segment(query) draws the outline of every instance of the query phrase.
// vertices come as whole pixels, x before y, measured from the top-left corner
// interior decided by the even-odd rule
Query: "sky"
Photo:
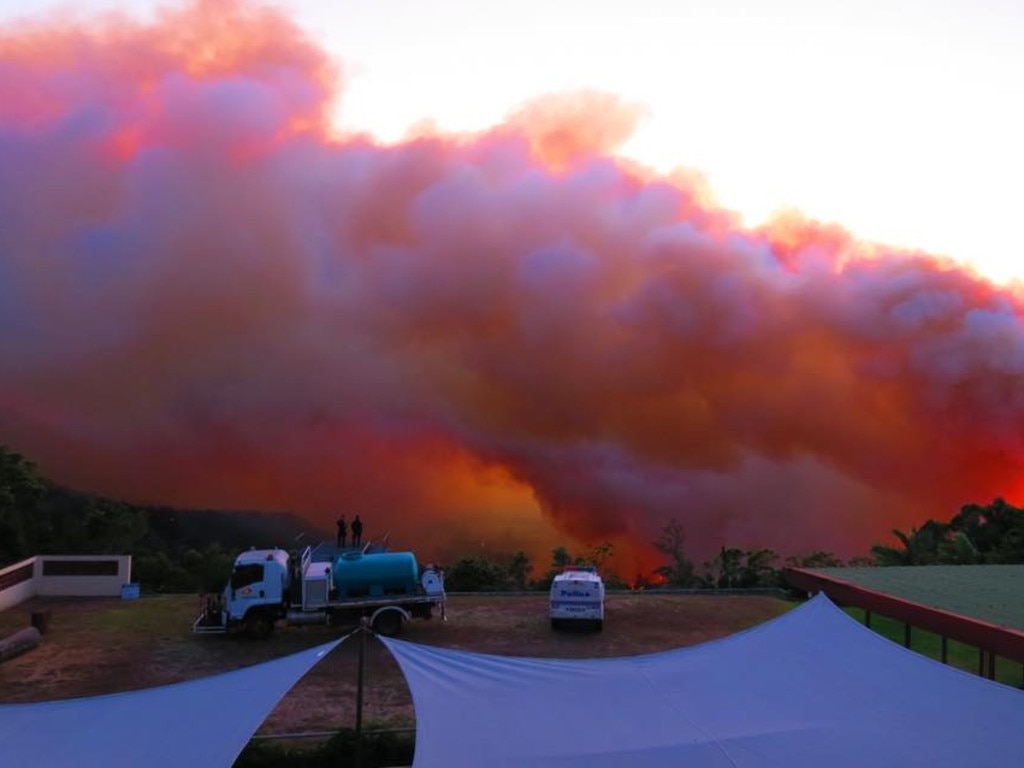
[[[1024,278],[1024,249],[1014,207],[1024,169],[1024,105],[1017,96],[1024,59],[1024,6],[1013,0],[903,0],[858,2],[784,0],[767,4],[750,0],[601,2],[527,0],[502,7],[463,0],[358,0],[352,1],[295,0],[280,4],[345,70],[345,95],[335,116],[339,125],[395,141],[426,121],[455,132],[492,127],[528,100],[543,94],[594,88],[615,94],[645,110],[633,136],[616,150],[665,172],[679,165],[705,174],[718,201],[755,225],[782,208],[794,207],[815,218],[838,222],[864,238],[954,257],[1001,281]],[[144,17],[166,3],[92,0],[70,4],[52,0],[4,0],[0,19],[51,12],[84,14],[126,8]]]
[[[751,0],[602,2],[526,0],[502,7],[463,0],[356,0],[352,1],[296,0],[278,3],[345,68],[345,96],[336,116],[339,125],[395,141],[425,121],[456,132],[495,126],[522,103],[541,94],[594,88],[620,95],[645,111],[632,137],[615,150],[665,172],[680,165],[706,175],[720,203],[758,224],[781,208],[795,207],[815,218],[839,222],[866,239],[952,256],[1001,281],[1024,278],[1024,253],[1014,205],[1024,169],[1024,105],[1017,96],[1023,64],[1024,5],[1014,0],[903,0],[858,2],[787,0],[765,4]],[[55,11],[78,14],[128,7],[143,17],[168,3],[106,0],[3,0],[0,19]]]
[[[1024,65],[1024,6],[1016,2],[751,2],[677,2],[642,0],[635,2],[517,2],[496,13],[491,5],[461,2],[322,4],[323,11],[304,10],[317,29],[338,30],[337,50],[350,53],[356,69],[342,119],[394,138],[416,120],[433,119],[451,128],[479,128],[498,121],[516,102],[544,92],[591,88],[611,91],[650,110],[623,152],[664,170],[678,164],[704,172],[721,202],[756,224],[782,206],[794,206],[817,218],[839,222],[865,237],[957,256],[1000,278],[1024,276],[1022,241],[1013,206],[1024,170],[1024,106],[1016,95]],[[417,74],[410,80],[408,61],[415,61]]]
[[[134,6],[135,19],[108,16],[113,3],[8,2],[0,12],[0,436],[61,482],[139,501],[292,510],[329,522],[343,508],[440,554],[614,542],[623,570],[652,564],[651,541],[667,520],[681,518],[696,554],[709,557],[722,545],[861,554],[893,528],[951,516],[962,503],[1021,497],[1024,341],[1018,285],[1020,240],[1011,209],[1022,170],[1023,109],[1015,95],[1022,16],[1015,4],[813,3],[521,3],[504,10],[457,2],[255,3],[221,2]]]

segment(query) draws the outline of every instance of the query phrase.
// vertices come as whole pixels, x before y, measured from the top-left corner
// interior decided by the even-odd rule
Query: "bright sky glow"
[[[863,0],[783,0],[767,4],[752,0],[633,0],[626,2],[528,0],[507,4],[444,0],[294,0],[284,4],[311,34],[341,60],[348,79],[338,117],[341,129],[368,131],[385,140],[398,140],[414,125],[430,122],[443,129],[467,131],[495,124],[527,100],[548,93],[588,88],[611,92],[647,107],[647,117],[622,153],[664,171],[680,165],[703,172],[721,204],[741,214],[754,225],[779,208],[795,207],[814,217],[840,223],[863,238],[949,255],[999,280],[1024,279],[1024,240],[1017,218],[1024,164],[1024,99],[1020,98],[1024,58],[1024,5],[1016,0]],[[4,0],[0,20],[69,5],[51,0]],[[110,0],[74,3],[76,13],[127,6]],[[144,0],[130,6],[142,14],[155,4]]]

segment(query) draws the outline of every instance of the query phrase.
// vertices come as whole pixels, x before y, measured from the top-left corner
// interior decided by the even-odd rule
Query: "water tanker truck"
[[[260,638],[269,636],[279,621],[291,625],[328,624],[354,624],[367,617],[374,632],[386,636],[394,636],[400,632],[405,622],[413,618],[430,619],[436,609],[445,617],[445,598],[443,571],[430,565],[421,568],[413,553],[383,551],[371,548],[340,550],[327,544],[306,548],[300,558],[279,548],[246,550],[236,558],[229,581],[221,595],[208,597],[200,615],[193,624],[193,631],[200,634],[237,633]]]

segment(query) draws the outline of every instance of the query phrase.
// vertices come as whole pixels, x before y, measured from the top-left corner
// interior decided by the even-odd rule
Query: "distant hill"
[[[163,506],[138,508],[148,517],[150,534],[164,543],[167,549],[182,546],[201,549],[216,541],[229,551],[277,546],[286,549],[311,545],[332,537],[330,533],[321,530],[300,516],[289,512],[274,513],[242,511],[180,509]]]
[[[162,505],[139,505],[63,487],[40,475],[34,463],[0,443],[0,567],[35,554],[133,554],[141,565],[145,558],[155,565],[148,570],[163,573],[176,566],[190,574],[198,570],[197,555],[210,561],[210,565],[226,572],[231,565],[220,560],[249,547],[299,548],[332,538],[333,533],[324,531],[297,514],[230,510],[180,509]]]

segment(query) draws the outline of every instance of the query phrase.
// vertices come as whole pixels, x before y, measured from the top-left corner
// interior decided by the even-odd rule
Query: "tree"
[[[150,554],[145,554],[133,558],[132,566],[134,578],[141,583],[143,589],[148,592],[171,593],[181,593],[198,592],[196,577],[180,564],[172,561],[164,551]],[[220,588],[225,584],[221,583]]]
[[[1024,563],[1024,515],[1020,515],[1013,526],[1008,527],[1003,537],[993,549],[983,555],[987,562],[1010,564],[1017,563]]]
[[[513,585],[519,590],[523,590],[527,589],[529,578],[529,574],[532,569],[532,565],[528,556],[521,549],[512,556],[508,566],[508,576]]]
[[[602,579],[606,589],[611,590],[623,590],[630,589],[631,585],[617,573],[612,570],[600,575],[602,575]]]
[[[711,564],[712,569],[718,573],[714,584],[719,588],[767,588],[781,586],[781,573],[775,565],[778,560],[778,555],[773,549],[763,549],[748,551],[733,547],[722,547],[719,554]]]
[[[564,546],[559,546],[552,551],[552,569],[556,568],[560,570],[574,562],[574,558],[572,557]]]
[[[453,591],[488,591],[506,589],[509,584],[508,570],[497,563],[479,556],[465,557],[457,561],[455,565],[445,573],[446,585]]]
[[[1024,563],[1024,511],[1009,504],[1001,498],[996,498],[990,505],[984,506],[969,504],[962,507],[960,511],[950,522],[950,527],[958,535],[962,533],[977,553],[979,559],[974,562],[1009,563]],[[947,554],[955,558],[962,557],[965,553],[960,543],[959,549],[947,549]]]
[[[219,543],[214,543],[203,549],[201,561],[195,572],[199,592],[203,593],[220,592],[228,581],[234,562],[233,556],[223,550]]]
[[[958,513],[951,520],[949,526],[953,531],[964,534],[978,553],[982,556],[991,555],[999,551],[1006,538],[1024,519],[1024,515],[1020,509],[1014,507],[1001,498],[995,498],[991,504],[984,506],[973,504],[964,505]]]
[[[609,562],[615,555],[614,545],[610,542],[606,541],[592,547],[588,560],[596,567],[607,589],[628,589],[630,586],[618,573],[611,569]]]
[[[663,528],[658,537],[653,543],[656,549],[669,558],[669,563],[656,569],[655,573],[663,578],[668,586],[674,587],[685,588],[693,586],[698,580],[694,573],[694,565],[685,555],[685,530],[681,522],[674,517]]]
[[[871,553],[875,563],[880,566],[898,566],[911,565],[905,543],[903,548],[898,548],[887,545],[879,544],[874,544],[871,548]],[[906,542],[906,537],[902,537],[901,541]],[[892,533],[897,534],[895,528]]]
[[[28,547],[32,538],[32,525],[35,509],[45,490],[45,484],[38,475],[34,464],[5,446],[0,446],[0,566],[29,556]]]
[[[949,526],[929,519],[920,529],[912,528],[909,534],[894,528],[892,532],[902,547],[894,547],[877,544],[872,547],[872,553],[877,563],[882,566],[903,565],[916,565],[937,564],[940,559],[940,546],[948,538]]]
[[[594,546],[591,549],[589,560],[599,571],[603,571],[607,562],[614,554],[614,545],[606,541],[602,543]]]
[[[1024,509],[1014,507],[1001,498],[996,498],[989,505],[965,504],[948,524],[929,519],[919,529],[913,528],[907,533],[897,529],[892,532],[899,545],[875,544],[871,550],[874,563],[882,566],[899,565],[955,564],[978,563],[1024,563]]]
[[[582,565],[586,564],[586,559],[581,556],[570,554],[566,547],[558,546],[552,552],[552,560],[549,568],[544,575],[533,584],[534,588],[541,590],[549,589],[556,575],[562,572],[567,567],[573,565]]]
[[[123,503],[104,498],[93,498],[88,501],[85,508],[84,525],[87,538],[85,548],[94,552],[112,554],[120,554],[134,551],[145,537],[148,531],[148,525],[144,513]]]
[[[973,564],[981,562],[981,556],[967,535],[963,531],[953,533],[946,541],[940,544],[938,561],[943,564]]]
[[[737,548],[727,548],[723,546],[711,565],[712,569],[718,573],[714,585],[719,588],[736,588],[740,586],[744,555],[743,551]]]
[[[768,588],[779,587],[782,583],[780,570],[775,566],[778,560],[778,555],[773,549],[764,548],[744,553],[744,563],[741,573],[740,586],[744,588]]]

